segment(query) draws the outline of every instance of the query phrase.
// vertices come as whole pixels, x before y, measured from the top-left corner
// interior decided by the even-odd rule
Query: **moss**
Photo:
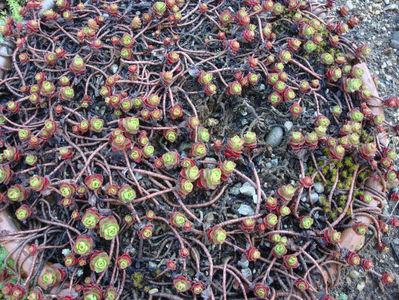
[[[137,287],[141,288],[143,287],[142,282],[144,276],[143,274],[139,272],[135,272],[131,277],[131,278],[133,281],[134,286]]]

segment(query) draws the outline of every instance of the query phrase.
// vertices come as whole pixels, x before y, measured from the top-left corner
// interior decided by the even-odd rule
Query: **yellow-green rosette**
[[[90,126],[90,130],[94,132],[98,132],[98,133],[102,132],[104,124],[104,120],[103,120],[99,118],[91,118],[89,126]]]
[[[153,225],[149,224],[146,225],[140,229],[138,234],[139,234],[140,239],[147,239],[151,237],[153,232]]]
[[[52,265],[51,266],[47,266],[42,273],[40,280],[47,286],[53,286],[62,280],[64,276],[63,275],[61,272],[61,270],[56,267]]]
[[[175,151],[171,151],[173,152],[169,152],[162,155],[162,160],[163,158],[164,165],[166,169],[170,169],[176,166],[179,162],[179,154]]]
[[[73,184],[63,183],[60,188],[60,192],[63,197],[66,198],[71,198],[76,191],[76,187]]]
[[[103,181],[103,176],[100,174],[94,174],[85,178],[84,182],[88,188],[94,191],[98,190],[102,185]]]
[[[16,202],[20,202],[25,200],[27,197],[27,193],[24,187],[20,184],[16,184],[12,186],[7,190],[7,198],[12,201]]]
[[[90,237],[81,235],[76,238],[76,240],[73,249],[75,253],[81,256],[85,256],[89,254],[92,251],[93,247],[93,239]]]
[[[199,142],[203,142],[205,143],[209,141],[210,137],[208,129],[207,129],[203,127],[199,127],[198,132],[198,138]]]
[[[99,221],[100,216],[98,212],[94,209],[92,208],[90,208],[86,210],[85,213],[82,218],[82,222],[84,226],[88,229],[91,229],[95,228]]]
[[[190,193],[193,189],[193,183],[186,179],[181,179],[179,182],[178,191],[180,195],[185,196]]]
[[[178,212],[174,212],[171,217],[170,220],[171,225],[172,225],[176,227],[184,227],[184,225],[186,221],[186,217],[182,213]]]
[[[178,292],[183,293],[190,289],[191,285],[191,282],[187,277],[183,276],[179,276],[175,278],[174,277],[173,284],[175,288]]]
[[[127,268],[132,264],[131,259],[129,255],[125,253],[126,254],[121,255],[117,260],[117,265],[118,263],[119,268],[123,270]]]
[[[15,215],[19,221],[26,221],[24,220],[28,219],[32,212],[32,209],[28,206],[29,205],[23,204],[16,210]]]
[[[208,237],[211,242],[212,243],[217,245],[219,244],[223,244],[226,238],[227,234],[225,230],[220,226],[216,225],[207,232]]]
[[[127,184],[125,184],[120,187],[118,194],[119,200],[125,203],[129,203],[133,201],[136,197],[136,194],[133,188],[129,187],[131,186]]]
[[[119,230],[119,226],[117,221],[115,217],[113,216],[105,216],[107,217],[102,217],[99,222],[99,233],[101,237],[107,240],[111,240],[118,234]]]
[[[98,273],[104,272],[108,267],[110,263],[110,260],[106,252],[101,250],[102,251],[97,251],[90,255],[90,269],[95,272]]]
[[[134,134],[138,132],[139,128],[139,120],[138,118],[130,117],[126,117],[128,118],[119,119],[118,124],[119,128],[124,131],[130,134]]]
[[[84,288],[83,295],[83,300],[99,300],[104,299],[102,296],[102,292],[100,288],[96,286],[92,285],[88,285]],[[104,298],[107,300],[111,300],[116,298],[116,297],[114,298]]]

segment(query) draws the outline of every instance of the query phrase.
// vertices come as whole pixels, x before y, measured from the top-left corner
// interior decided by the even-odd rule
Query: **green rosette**
[[[107,240],[111,240],[118,234],[119,230],[119,226],[117,221],[115,217],[113,216],[108,216],[106,217],[102,217],[99,222],[99,233],[101,237]]]
[[[98,273],[104,272],[108,267],[110,263],[110,261],[109,257],[105,251],[95,251],[90,257],[90,269],[95,272]]]
[[[125,184],[120,187],[118,194],[119,200],[125,203],[129,203],[133,201],[136,197],[136,194],[133,188],[129,187],[131,186],[127,184]]]
[[[75,244],[73,248],[74,252],[79,255],[83,256],[87,255],[92,251],[93,247],[93,239],[90,237],[81,235],[76,238]]]

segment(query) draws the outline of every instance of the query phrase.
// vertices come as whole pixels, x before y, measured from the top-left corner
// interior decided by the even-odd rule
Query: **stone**
[[[252,199],[254,204],[257,204],[258,199],[257,194],[253,195],[252,194]]]
[[[246,259],[242,259],[238,261],[238,266],[241,266],[239,267],[246,269],[244,268],[248,268],[249,264],[249,261]]]
[[[266,142],[272,147],[276,147],[279,146],[283,138],[283,133],[284,135],[283,129],[280,127],[274,127],[269,133],[266,138]]]
[[[159,266],[155,263],[150,261],[149,264],[149,268],[151,269],[155,269]]]
[[[247,182],[245,182],[240,189],[240,193],[244,195],[252,197],[254,195],[256,195],[256,191],[254,187],[250,184]]]
[[[393,243],[397,245],[399,245],[399,238],[395,238],[394,240],[393,238]]]
[[[149,290],[149,292],[148,292],[150,295],[158,293],[159,290],[156,288],[152,288],[154,289]]]
[[[286,121],[284,124],[284,127],[288,133],[292,128],[293,126],[293,123],[290,121]]]
[[[392,35],[392,39],[391,42],[394,41],[398,43],[399,43],[399,31],[395,31]],[[394,48],[396,48],[395,46]]]
[[[213,127],[219,124],[219,120],[218,120],[214,118],[208,118],[206,122],[207,126],[212,127]]]
[[[207,214],[204,218],[205,222],[209,224],[213,223],[215,219],[215,218],[213,213],[211,213]]]
[[[384,8],[384,11],[394,10],[398,10],[399,8],[399,6],[396,4],[392,4],[387,6]]]
[[[362,282],[358,283],[356,287],[357,290],[360,291],[361,291],[365,288],[366,284],[363,280]]]
[[[396,40],[391,40],[391,47],[396,48],[394,49],[399,49],[399,39],[398,41]]]
[[[250,269],[249,268],[245,268],[241,270],[242,275],[246,278],[248,278],[252,277],[252,273]]]
[[[352,279],[356,279],[359,278],[360,274],[358,271],[354,270],[351,270],[349,274]]]
[[[118,70],[118,65],[114,64],[111,66],[111,70],[114,75]]]
[[[355,7],[352,2],[353,1],[349,0],[346,2],[346,6],[351,10],[353,10]]]
[[[311,195],[312,200],[314,204],[318,202],[319,198],[319,194],[312,192]]]
[[[241,204],[239,208],[238,209],[238,213],[244,216],[247,216],[254,215],[254,211],[251,206],[245,204]]]
[[[241,183],[238,183],[234,185],[229,191],[229,193],[235,195],[239,195],[240,193]]]
[[[313,187],[316,192],[319,193],[319,194],[324,192],[324,185],[320,182],[316,182]]]

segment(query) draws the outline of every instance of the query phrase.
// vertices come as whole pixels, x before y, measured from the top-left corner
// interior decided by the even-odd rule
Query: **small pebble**
[[[238,261],[238,266],[242,268],[248,268],[249,264],[249,261],[246,259],[242,259]]]
[[[153,269],[157,268],[157,264],[153,262],[150,261],[149,264],[150,269]]]
[[[159,290],[156,288],[152,288],[154,289],[149,290],[149,292],[148,292],[150,295],[158,293]]]
[[[324,192],[324,185],[320,182],[316,182],[313,187],[314,187],[314,189],[318,194],[319,192],[319,194]]]
[[[319,194],[315,193],[312,192],[311,195],[312,200],[314,204],[318,202],[319,198]]]
[[[257,204],[258,198],[256,194],[254,194],[253,196],[252,194],[252,199],[254,204]]]
[[[244,216],[249,216],[254,214],[254,211],[251,206],[245,204],[241,204],[239,208],[238,209],[238,213]]]
[[[114,75],[118,70],[118,65],[114,64],[111,66],[111,70],[113,73]]]
[[[358,271],[354,270],[352,270],[349,274],[352,279],[356,279],[359,278],[360,274]]]
[[[206,126],[213,127],[219,124],[219,120],[218,120],[214,118],[208,118],[206,124],[208,125]]]
[[[246,278],[248,278],[252,277],[252,273],[250,269],[249,268],[245,268],[241,270],[242,275]]]
[[[393,33],[391,41],[391,47],[396,48],[394,49],[399,49],[399,31],[397,31]]]
[[[280,127],[274,127],[269,133],[266,138],[266,142],[272,147],[276,147],[279,146],[283,138],[283,133],[284,135],[283,129]]]
[[[358,283],[356,287],[358,291],[362,291],[365,287],[366,285],[364,281],[363,281],[359,283]]]
[[[346,6],[351,10],[355,8],[351,0],[349,0],[346,2]]]
[[[235,195],[239,195],[240,193],[241,183],[238,183],[234,185],[229,191],[229,193]]]
[[[255,189],[252,185],[247,182],[245,182],[240,189],[240,193],[247,196],[251,196],[256,195],[256,191]]]
[[[350,277],[346,277],[346,282],[348,286],[351,286],[352,282]]]
[[[284,124],[284,127],[288,133],[292,128],[293,126],[293,123],[290,121],[286,121]]]

